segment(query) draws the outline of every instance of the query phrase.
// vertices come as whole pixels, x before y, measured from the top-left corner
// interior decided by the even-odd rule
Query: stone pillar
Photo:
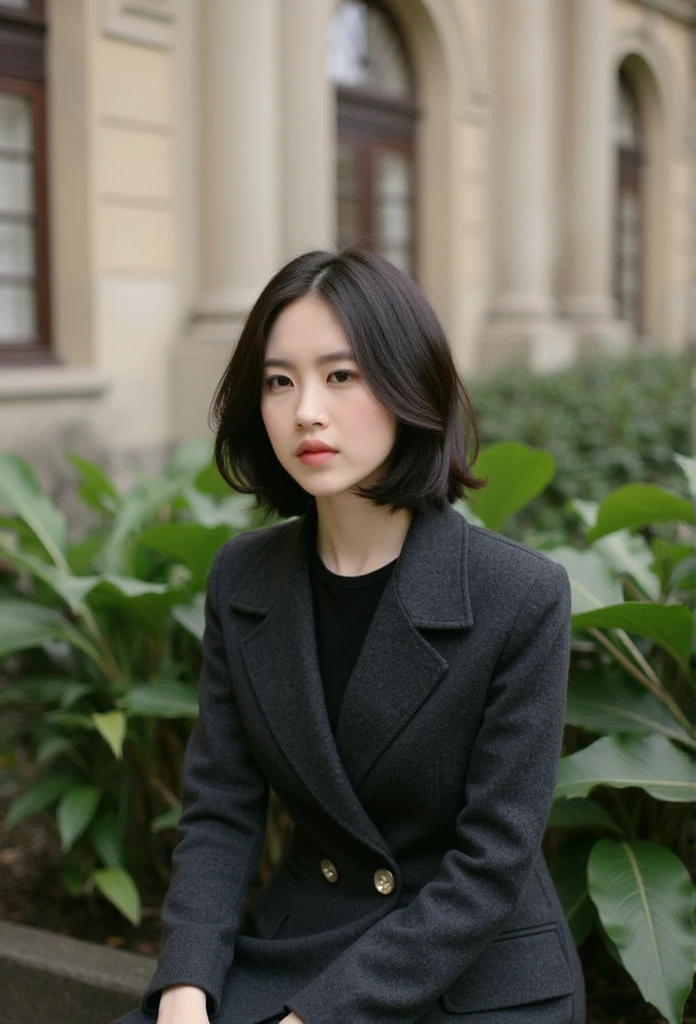
[[[284,258],[289,258],[311,248],[331,248],[335,237],[335,175],[334,158],[335,114],[332,96],[333,87],[326,70],[328,28],[336,6],[333,0],[284,0],[281,4],[282,101],[282,140],[283,162],[282,190]]]
[[[207,0],[195,7],[196,19],[190,30],[197,40],[199,102],[194,124],[181,128],[200,151],[199,180],[194,201],[198,237],[181,239],[179,244],[193,246],[198,250],[198,286],[182,336],[177,340],[173,353],[171,423],[174,440],[206,435],[208,408],[244,317],[267,281],[283,262],[281,107],[281,0]]]
[[[236,317],[246,309],[280,261],[281,250],[280,73],[280,23],[279,0],[208,0],[200,6],[201,129],[201,294],[196,313]]]
[[[622,350],[629,340],[628,326],[616,319],[612,285],[612,261],[615,183],[612,132],[614,90],[609,50],[610,20],[609,0],[569,0],[567,7],[569,51],[568,86],[564,164],[563,287],[562,308],[574,325],[581,353],[598,345],[603,349]]]
[[[488,329],[483,336],[480,365],[484,371],[518,357],[540,372],[566,365],[574,360],[575,348],[572,334],[556,315],[553,291],[553,270],[556,241],[554,187],[554,89],[552,0],[498,0],[496,8],[497,67],[496,82],[495,162],[498,176],[493,188],[496,233],[494,275],[495,286]]]

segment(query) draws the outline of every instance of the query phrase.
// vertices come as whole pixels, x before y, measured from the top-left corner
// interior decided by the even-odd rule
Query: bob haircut
[[[465,489],[479,489],[489,481],[471,475],[466,448],[471,444],[473,464],[479,445],[475,414],[467,392],[457,372],[446,337],[434,311],[416,283],[381,255],[358,247],[337,251],[310,251],[291,260],[270,279],[247,316],[238,341],[213,398],[211,413],[215,431],[214,460],[223,478],[237,492],[255,495],[256,505],[286,517],[306,513],[314,499],[282,467],[273,450],[263,422],[260,407],[267,340],[275,320],[285,307],[304,296],[317,296],[327,303],[341,322],[356,361],[376,399],[397,419],[396,438],[381,479],[370,488],[355,487],[355,493],[377,505],[425,511],[465,497]]]

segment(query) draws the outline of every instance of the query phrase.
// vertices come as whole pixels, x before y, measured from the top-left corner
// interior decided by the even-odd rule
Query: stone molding
[[[674,69],[669,53],[657,34],[654,17],[649,17],[643,21],[627,27],[615,34],[611,42],[612,66],[615,76],[624,58],[637,56],[643,59],[653,77],[658,93],[665,125],[668,148],[671,155],[680,156],[688,155],[693,151],[694,133],[689,117],[688,104],[683,102],[675,76]]]
[[[105,35],[152,47],[167,49],[172,47],[174,41],[175,9],[175,0],[102,0],[102,28]]]
[[[692,25],[696,25],[696,5],[693,0],[641,0],[641,4],[663,14],[686,22]]]

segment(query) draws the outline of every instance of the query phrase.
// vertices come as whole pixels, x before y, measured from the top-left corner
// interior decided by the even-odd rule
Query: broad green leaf
[[[97,889],[134,925],[139,925],[141,918],[141,903],[139,894],[131,875],[121,867],[109,867],[94,871],[92,878]]]
[[[591,529],[596,524],[599,507],[599,502],[589,501],[577,498],[571,498],[566,501],[566,506],[576,512],[586,529]]]
[[[104,612],[111,609],[116,609],[144,628],[161,627],[163,620],[169,612],[182,598],[182,589],[163,583],[151,583],[129,578],[106,575],[90,594],[89,602],[92,609]]]
[[[0,599],[0,658],[19,651],[39,647],[50,640],[62,640],[82,650],[96,661],[100,663],[99,653],[93,645],[59,613],[44,606],[26,601],[10,599]]]
[[[0,551],[3,557],[19,570],[25,570],[43,581],[63,600],[67,603],[73,613],[77,613],[86,596],[99,580],[97,576],[80,577],[59,569],[37,557],[17,549],[13,549],[6,541],[0,540]]]
[[[205,594],[201,592],[196,595],[191,603],[187,606],[179,605],[172,609],[172,617],[198,640],[202,640],[205,626]]]
[[[595,541],[593,547],[601,553],[618,573],[627,575],[633,579],[647,599],[657,601],[660,597],[659,581],[652,570],[654,558],[649,546],[642,536],[634,534],[627,530],[619,530]]]
[[[649,599],[658,600],[660,595],[659,580],[664,577],[659,573],[654,560],[650,556],[650,549],[643,537],[625,529],[616,531],[594,541],[592,550],[599,551],[618,572],[630,574]],[[577,513],[588,531],[596,525],[600,504],[579,499],[570,499],[566,504]],[[657,557],[655,551],[657,545],[669,546],[659,538],[652,541],[653,556]],[[690,554],[692,549],[688,547],[678,555],[683,558]],[[676,558],[679,546],[674,544]],[[607,604],[619,602],[606,601]]]
[[[56,566],[65,570],[67,566],[66,554],[67,548],[67,521],[63,512],[46,496],[42,493],[37,479],[26,461],[18,455],[0,451],[0,505],[20,517],[36,537]]]
[[[679,858],[664,846],[645,840],[625,842],[602,839],[593,848],[588,861],[588,888],[604,929],[615,945],[625,967],[637,984],[644,999],[658,1008],[671,1024],[680,1024],[686,1000],[692,986],[694,966],[694,886],[685,867]]]
[[[151,830],[155,833],[166,830],[176,828],[181,814],[181,805],[176,805],[165,812],[156,818],[151,823]]]
[[[690,493],[692,498],[696,499],[696,458],[686,456],[675,452],[673,457],[682,470],[686,478]]]
[[[690,563],[684,565],[685,572],[693,571],[696,564],[696,553],[693,545],[670,543],[659,537],[653,539],[651,543],[652,554],[654,558],[652,570],[660,580],[666,591],[671,590],[682,574],[674,571],[689,559]],[[677,575],[677,580],[673,579]]]
[[[473,469],[476,475],[490,478],[488,486],[471,494],[472,508],[490,530],[499,530],[508,518],[526,505],[541,493],[552,479],[555,471],[555,460],[551,454],[517,442],[503,442],[482,448]]]
[[[190,568],[195,577],[204,579],[211,566],[215,554],[230,536],[230,530],[225,526],[210,527],[198,523],[186,522],[150,527],[143,531],[140,538],[140,543],[163,552]]]
[[[92,713],[91,718],[96,728],[108,744],[116,758],[120,760],[122,757],[123,745],[125,738],[127,725],[125,716],[122,711],[114,710],[104,713]]]
[[[640,683],[623,675],[598,669],[585,671],[574,669],[569,678],[566,712],[566,722],[571,725],[580,726],[591,732],[609,735],[621,732],[631,732],[639,734],[660,734],[668,738],[677,740],[696,749],[696,740],[671,713],[668,708]]]
[[[189,480],[185,477],[170,479],[163,477],[156,477],[149,479],[143,479],[137,489],[133,490],[122,496],[122,500],[111,527],[106,536],[100,559],[103,572],[113,574],[122,574],[129,569],[129,549],[135,542],[140,532],[163,506],[173,501],[183,491]]]
[[[549,865],[550,874],[562,905],[576,945],[580,945],[588,935],[598,917],[587,888],[587,862],[591,850],[597,839],[592,835],[576,835],[568,842],[562,844]]]
[[[584,797],[597,786],[607,786],[615,788],[640,787],[658,800],[685,802],[696,800],[696,774],[692,760],[664,737],[657,735],[619,734],[605,737],[574,753],[560,759],[555,797]]]
[[[176,478],[187,477],[194,478],[211,464],[213,449],[213,439],[209,437],[196,437],[177,446],[172,453],[164,469],[164,474],[168,477]]]
[[[94,728],[94,724],[88,715],[79,713],[55,709],[44,712],[43,717],[43,721],[48,724],[57,725],[69,729],[78,729],[92,731]]]
[[[623,591],[615,572],[605,556],[594,550],[580,550],[567,546],[560,546],[543,552],[564,566],[570,577],[572,609],[574,615],[621,603],[623,599]]]
[[[637,483],[625,485],[609,494],[600,504],[596,525],[587,534],[587,540],[591,542],[604,535],[623,529],[635,529],[661,522],[675,521],[689,523],[694,522],[694,511],[692,502],[666,489],[650,484]]]
[[[250,520],[253,508],[253,499],[246,495],[238,495],[228,496],[218,502],[209,495],[205,494],[191,487],[186,489],[185,496],[194,518],[198,524],[209,528],[218,527],[223,527],[227,528],[225,539],[229,538],[231,531],[244,530],[250,526]]]
[[[197,491],[210,495],[215,498],[221,499],[230,496],[230,488],[227,482],[223,478],[214,462],[210,461],[194,478],[193,485]]]
[[[113,481],[100,466],[81,457],[73,452],[66,452],[65,457],[81,474],[83,482],[78,491],[80,496],[86,504],[97,510],[112,514],[116,511],[120,499],[120,495]]]
[[[623,830],[613,819],[602,805],[589,798],[577,798],[573,799],[558,799],[554,801],[547,824],[552,827],[562,828],[603,829],[622,834]]]
[[[76,775],[68,773],[60,773],[43,780],[14,799],[9,806],[3,824],[4,830],[8,832],[24,819],[49,807],[58,801],[64,792],[76,783]]]
[[[106,573],[100,579],[100,586],[107,585],[115,590],[125,598],[136,598],[144,596],[166,594],[169,589],[166,584],[146,581],[130,577]]]
[[[48,737],[37,746],[36,757],[36,761],[39,766],[43,767],[59,756],[70,753],[74,750],[74,745],[71,740],[66,737],[58,735]]]
[[[649,602],[625,602],[621,604],[573,615],[572,624],[574,629],[583,629],[593,627],[604,630],[611,629],[623,629],[628,633],[644,637],[651,640],[661,647],[682,664],[686,662],[692,641],[693,629],[693,619],[689,609],[681,605],[666,605]]]
[[[119,701],[131,717],[142,716],[152,716],[158,718],[189,718],[193,719],[198,717],[198,705],[197,692],[195,688],[182,683],[173,681],[144,685],[134,685]]]
[[[100,809],[95,816],[89,828],[89,836],[94,849],[102,864],[106,867],[114,868],[123,866],[123,850],[119,835],[118,816],[113,812]]]
[[[5,685],[0,690],[0,705],[29,703],[58,704],[64,708],[84,693],[90,692],[92,688],[65,678],[27,678],[18,682]]]
[[[63,852],[70,850],[75,842],[86,830],[93,818],[101,798],[101,791],[96,786],[76,786],[66,791],[62,796],[58,805],[56,816],[56,821],[61,841],[61,847]]]

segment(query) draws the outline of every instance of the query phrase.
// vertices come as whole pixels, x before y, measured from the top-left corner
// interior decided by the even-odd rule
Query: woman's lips
[[[322,465],[332,459],[338,452],[331,450],[323,450],[321,451],[308,451],[304,452],[298,456],[301,461],[307,465],[316,466]]]

